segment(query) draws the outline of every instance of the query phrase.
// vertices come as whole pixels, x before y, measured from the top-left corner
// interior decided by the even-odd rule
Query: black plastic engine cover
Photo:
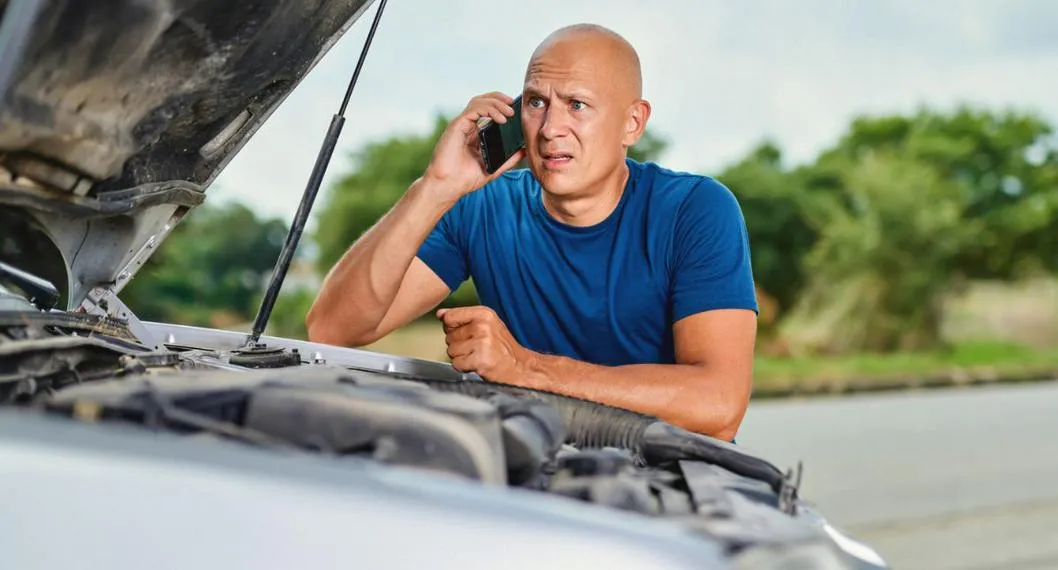
[[[492,484],[506,484],[507,473],[499,413],[492,404],[456,394],[437,392],[417,384],[397,380],[360,383],[340,370],[283,369],[240,372],[192,372],[135,377],[81,385],[58,392],[47,403],[48,409],[72,415],[87,402],[100,409],[97,417],[139,423],[155,423],[182,432],[205,430],[185,418],[177,422],[167,421],[164,408],[159,416],[159,406],[245,431],[304,449],[343,455],[364,455],[385,463],[442,471]]]
[[[452,473],[492,483],[504,483],[505,466],[488,439],[459,416],[411,401],[398,391],[375,388],[353,388],[342,395],[288,386],[266,386],[255,391],[248,402],[244,420],[244,427],[309,448],[317,448],[339,454],[370,454],[372,458],[388,464],[406,465]],[[498,417],[492,409],[480,407],[481,420],[491,421],[498,435]],[[471,405],[480,403],[466,400]]]
[[[512,387],[483,381],[458,382],[417,377],[403,377],[406,385],[437,392],[463,395],[487,402],[498,410],[501,421],[503,446],[506,457],[508,484],[515,486],[540,488],[546,485],[543,471],[567,438],[568,430],[561,410],[549,402],[526,396]],[[361,385],[371,385],[380,381],[390,384],[398,381],[384,373],[357,370],[350,372],[344,381]]]
[[[677,480],[676,475],[665,470],[636,467],[630,454],[613,449],[593,449],[563,453],[556,461],[556,471],[549,484],[548,492],[614,508],[658,516],[685,515],[693,512],[690,495],[675,488],[671,484]]]

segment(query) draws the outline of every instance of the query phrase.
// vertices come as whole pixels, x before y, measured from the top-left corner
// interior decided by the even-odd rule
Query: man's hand
[[[492,309],[482,306],[474,306],[439,310],[436,315],[443,321],[448,355],[452,360],[453,367],[462,372],[474,372],[486,379],[498,382],[508,382],[524,373],[525,366],[533,353],[519,344],[499,317]]]
[[[449,124],[436,145],[429,165],[423,177],[452,193],[447,199],[454,201],[464,195],[480,188],[517,164],[524,157],[525,149],[519,150],[491,175],[487,173],[479,151],[478,120],[485,116],[502,125],[514,115],[513,98],[498,92],[492,92],[472,98],[462,113]]]

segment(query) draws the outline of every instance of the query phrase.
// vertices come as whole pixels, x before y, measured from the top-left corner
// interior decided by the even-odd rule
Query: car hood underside
[[[10,0],[0,3],[3,19],[0,23],[0,206],[34,220],[59,248],[69,271],[71,309],[94,287],[104,285],[118,291],[187,210],[203,202],[205,188],[330,47],[365,11],[371,0],[261,0],[250,2],[219,0],[169,0],[149,3],[141,0]],[[94,251],[92,258],[77,258],[81,251]]]

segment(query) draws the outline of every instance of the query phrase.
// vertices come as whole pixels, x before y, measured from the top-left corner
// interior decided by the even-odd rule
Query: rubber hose
[[[613,447],[630,450],[638,463],[656,464],[683,459],[697,459],[726,468],[737,474],[765,482],[778,493],[784,483],[783,473],[771,463],[738,450],[733,444],[694,433],[646,415],[593,402],[542,391],[514,387],[485,381],[461,382],[431,380],[420,380],[439,390],[456,392],[482,399],[499,392],[522,398],[532,398],[544,401],[558,409],[566,426],[566,443],[582,449]]]
[[[537,390],[533,390],[485,381],[459,382],[443,380],[415,379],[441,391],[454,392],[484,400],[498,392],[521,398],[533,398],[550,404],[559,410],[566,428],[565,442],[582,449],[612,447],[623,448],[638,452],[645,428],[658,420],[646,415],[589,401]]]

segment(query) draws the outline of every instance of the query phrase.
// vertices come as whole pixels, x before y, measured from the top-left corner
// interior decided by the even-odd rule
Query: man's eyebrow
[[[526,85],[523,89],[524,95],[542,95],[542,91],[538,88],[534,86],[530,85]]]
[[[592,91],[582,88],[574,88],[562,95],[565,99],[589,100],[594,99],[594,95]]]
[[[563,91],[559,89],[555,90],[559,98],[567,100],[589,100],[594,99],[594,94],[588,89],[578,87]],[[526,85],[523,89],[525,96],[540,96],[544,95],[543,90],[533,85]]]

